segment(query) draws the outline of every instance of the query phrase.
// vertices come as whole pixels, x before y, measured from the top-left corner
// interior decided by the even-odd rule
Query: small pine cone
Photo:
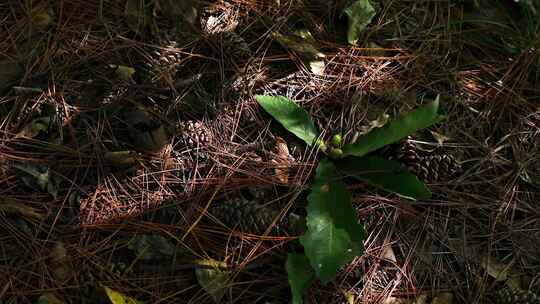
[[[217,44],[222,46],[223,51],[231,58],[246,58],[251,55],[251,51],[248,44],[241,36],[234,32],[231,31],[227,32],[219,32],[212,35],[210,39],[215,40]]]
[[[443,181],[448,179],[452,177],[459,172],[461,168],[459,163],[452,155],[448,154],[441,154],[439,155],[433,155],[420,157],[417,162],[408,166],[409,170],[414,174],[418,176],[421,180],[429,182],[434,182]]]
[[[515,290],[510,289],[512,288],[505,287],[497,292],[495,304],[540,304],[540,297],[531,291]]]
[[[461,170],[459,162],[450,154],[440,154],[423,156],[419,154],[417,149],[409,136],[408,138],[383,150],[382,155],[390,159],[395,160],[401,163],[406,167],[421,180],[428,182],[436,182],[445,180],[452,177]]]
[[[158,83],[167,84],[172,83],[179,68],[183,60],[182,55],[178,52],[174,51],[178,46],[177,42],[172,40],[165,43],[162,48],[153,50],[150,53],[150,57],[144,62],[143,80],[152,83]]]
[[[409,168],[414,167],[418,163],[421,158],[419,155],[415,146],[411,141],[411,137],[406,137],[408,138],[394,145],[390,146],[387,150],[383,152],[389,159],[398,161],[404,165]]]
[[[203,122],[188,120],[190,121],[185,121],[180,124],[179,128],[181,140],[186,148],[194,149],[208,146],[212,141],[212,134],[210,130],[205,126]]]
[[[268,229],[279,215],[279,211],[268,207],[263,206],[254,201],[241,198],[225,201],[215,205],[210,208],[209,213],[231,229],[238,229],[244,232],[261,235]],[[300,217],[294,214],[290,215],[277,223],[273,227],[271,233],[275,235],[281,232],[286,232],[292,234],[296,234],[301,228],[301,221]]]

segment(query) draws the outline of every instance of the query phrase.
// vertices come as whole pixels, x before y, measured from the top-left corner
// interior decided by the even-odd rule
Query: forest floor
[[[363,254],[341,270],[335,280],[325,285],[317,283],[305,294],[304,303],[513,303],[500,297],[500,290],[540,292],[540,7],[533,1],[436,1],[372,0],[375,14],[352,45],[347,38],[346,1],[254,0],[227,0],[211,2],[154,0],[105,0],[73,1],[3,0],[0,7],[0,303],[135,303],[209,303],[290,303],[291,297],[285,266],[287,252],[298,249],[297,233],[274,227],[291,213],[304,215],[311,176],[323,152],[308,148],[284,131],[256,102],[254,95],[285,95],[310,113],[325,140],[340,132],[346,143],[439,95],[443,121],[409,138],[406,145],[432,194],[432,199],[413,201],[357,183],[348,181],[354,207],[367,232]],[[451,158],[459,169],[451,172],[432,159]]]

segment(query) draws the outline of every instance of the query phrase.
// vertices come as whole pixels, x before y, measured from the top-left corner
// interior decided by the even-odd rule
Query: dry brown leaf
[[[30,207],[19,202],[6,200],[0,202],[0,212],[11,213],[17,213],[23,216],[40,220],[44,218],[46,216],[43,214],[39,213],[37,209]]]
[[[276,137],[276,142],[275,151],[276,155],[272,162],[276,164],[275,173],[278,179],[282,183],[287,184],[289,179],[289,162],[290,156],[287,144],[285,140],[280,137]]]

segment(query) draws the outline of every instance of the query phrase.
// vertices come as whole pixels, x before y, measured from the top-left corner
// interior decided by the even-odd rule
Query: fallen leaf
[[[315,58],[323,58],[326,56],[319,51],[315,45],[316,42],[309,31],[305,30],[303,31],[297,31],[296,33],[289,35],[285,35],[275,32],[273,33],[273,37],[284,47],[299,53]]]
[[[481,265],[487,273],[497,281],[501,282],[506,280],[508,276],[508,271],[511,266],[511,264],[507,265],[502,264],[495,259],[494,257],[487,255],[485,255],[481,260]]]
[[[117,65],[119,66],[113,65],[109,65],[113,68],[115,68],[115,72],[118,78],[122,80],[127,81],[131,79],[133,75],[136,71],[134,68],[122,65]]]
[[[432,303],[433,304],[452,304],[454,301],[454,297],[453,293],[447,292],[443,292],[433,298]]]
[[[20,202],[5,200],[4,201],[0,201],[0,212],[4,212],[9,214],[12,213],[17,213],[23,216],[32,218],[37,219],[42,219],[46,216],[45,215],[38,212],[38,210],[32,207],[25,205]]]
[[[323,61],[317,60],[319,61],[310,61],[309,64],[310,69],[313,74],[321,76],[324,75],[325,66],[325,62]]]
[[[395,263],[397,263],[397,260],[391,245],[389,244],[387,244],[384,248],[383,250],[382,259]]]
[[[105,286],[102,286],[111,304],[138,304],[136,300],[121,293]]]
[[[274,163],[278,165],[275,169],[276,176],[281,183],[286,184],[288,183],[289,177],[288,179],[289,173],[289,164],[290,156],[287,143],[280,137],[276,137],[276,143],[275,150],[276,156],[273,160]]]
[[[106,160],[112,164],[118,166],[129,166],[134,165],[137,161],[137,157],[138,153],[134,151],[128,150],[124,151],[112,151],[106,152],[104,156],[105,160]]]
[[[62,285],[67,282],[70,278],[73,272],[71,265],[69,256],[68,256],[66,248],[62,242],[57,242],[54,246],[51,251],[51,260],[52,272],[55,279]]]
[[[40,134],[42,132],[46,133],[49,129],[51,121],[51,117],[40,117],[35,119],[34,119],[29,123],[19,132],[15,135],[15,138],[34,138]]]
[[[43,294],[38,298],[38,304],[64,304],[65,302],[61,300],[54,294],[50,292],[47,292]]]
[[[198,282],[205,291],[211,296],[215,303],[221,303],[221,300],[225,294],[228,283],[230,276],[230,272],[221,269],[224,264],[225,263],[209,259],[207,260],[202,260],[198,261],[198,264],[205,267],[200,267],[195,270],[196,277]]]

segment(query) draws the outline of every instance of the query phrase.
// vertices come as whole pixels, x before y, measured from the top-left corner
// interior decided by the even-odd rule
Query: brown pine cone
[[[221,202],[214,205],[210,208],[209,213],[231,229],[238,229],[244,232],[261,235],[265,233],[279,215],[280,211],[259,204],[255,201],[249,200],[242,198],[238,198]],[[276,235],[284,233],[291,234],[297,234],[301,232],[303,228],[301,217],[292,213],[276,223],[271,230],[271,234]]]
[[[383,150],[382,153],[383,156],[401,163],[405,166],[422,181],[431,182],[437,182],[446,180],[452,177],[461,171],[461,167],[459,163],[452,154],[444,153],[439,153],[431,155],[420,155],[417,148],[411,140],[411,136],[406,139]]]
[[[175,40],[165,41],[161,48],[150,51],[149,58],[146,58],[143,64],[143,70],[142,77],[145,82],[149,82],[153,84],[160,84],[167,85],[173,83],[177,72],[183,61],[182,54],[174,50],[180,47]]]
[[[179,126],[180,137],[182,142],[184,146],[190,149],[195,149],[208,146],[211,143],[213,138],[212,133],[201,121],[194,121],[191,120],[187,121],[183,121]]]
[[[432,182],[444,181],[452,177],[462,169],[459,163],[452,155],[448,154],[441,154],[439,155],[433,155],[421,157],[418,162],[410,166],[409,165],[409,170],[423,181]]]
[[[217,45],[221,46],[222,50],[226,53],[229,58],[246,58],[251,55],[251,51],[246,41],[238,34],[232,31],[228,31],[224,32],[218,32],[209,36]]]

